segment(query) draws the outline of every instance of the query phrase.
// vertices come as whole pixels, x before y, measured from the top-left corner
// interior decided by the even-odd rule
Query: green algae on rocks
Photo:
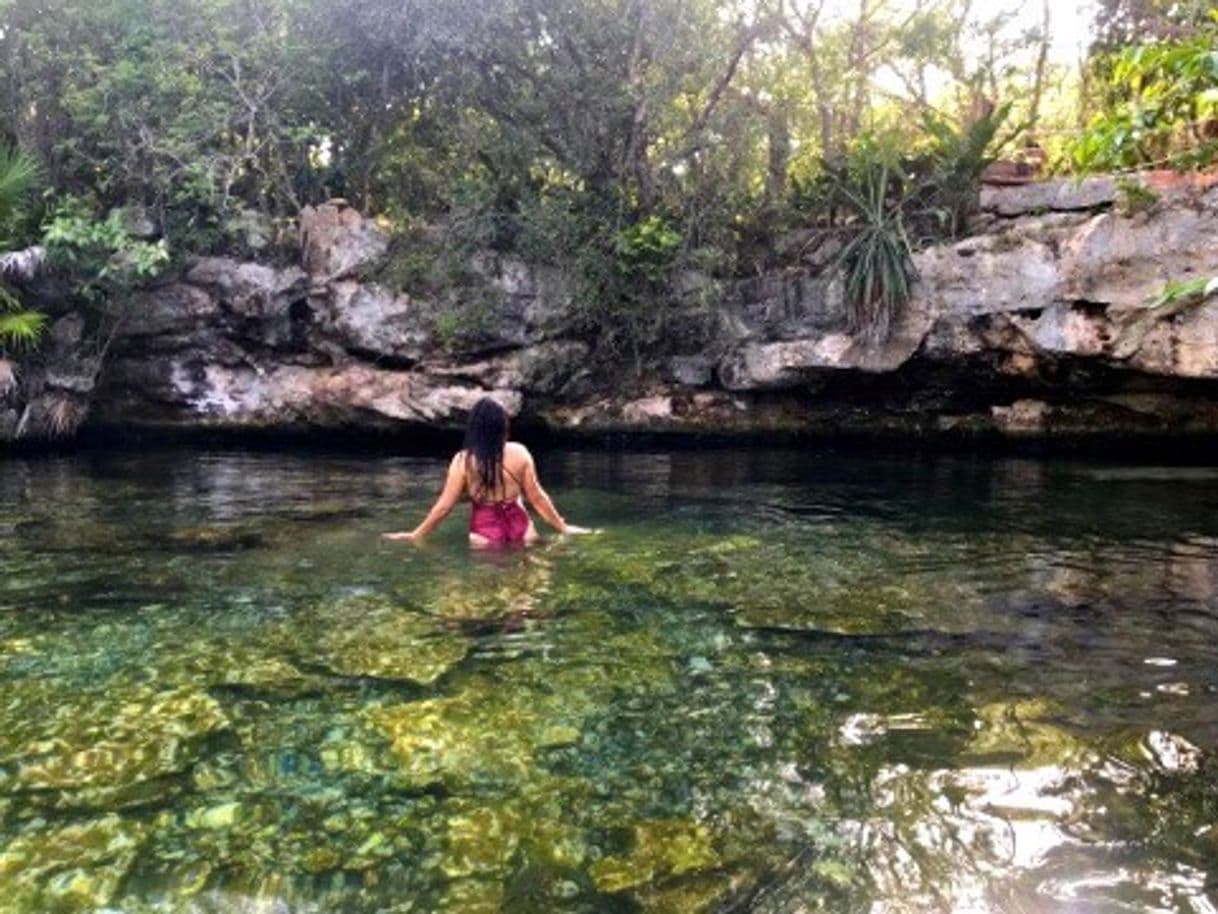
[[[1099,905],[1198,911],[1218,862],[1212,698],[1218,661],[1209,639],[1218,559],[1218,505],[1209,482],[1056,479],[1051,464],[920,463],[796,455],[771,478],[756,455],[602,455],[561,455],[552,477],[564,508],[606,527],[604,536],[553,541],[536,550],[470,556],[455,524],[426,549],[389,548],[378,535],[430,494],[431,461],[232,455],[199,461],[138,455],[93,478],[91,462],[67,472],[31,462],[16,479],[0,471],[0,506],[20,515],[34,484],[49,504],[0,545],[0,914],[176,914],[229,911],[342,912],[346,914],[563,914],[835,911],[968,909],[982,892],[1030,910],[1076,903],[1071,873],[1100,873]],[[137,532],[197,527],[265,532],[259,549],[168,547]],[[350,506],[302,524],[313,500]],[[1111,489],[1147,486],[1125,503]]]
[[[634,826],[631,845],[625,853],[600,859],[589,867],[589,873],[601,891],[613,893],[645,885],[661,878],[715,869],[721,862],[706,828],[695,823],[676,820],[640,822]]]
[[[55,911],[85,914],[107,906],[114,898],[119,885],[136,857],[146,832],[146,826],[109,814],[98,819],[57,828],[31,827],[17,834],[0,853],[0,914],[25,914],[32,911]]]
[[[0,789],[15,792],[37,791],[55,805],[119,804],[146,801],[160,794],[155,785],[158,779],[185,773],[196,760],[201,743],[208,737],[228,728],[231,724],[218,702],[205,693],[188,687],[160,689],[153,685],[114,680],[101,689],[81,691],[61,682],[20,680],[6,684],[3,726],[0,730],[0,760],[8,771],[0,774]]]
[[[283,641],[303,659],[336,675],[407,681],[424,686],[431,685],[466,656],[470,645],[465,638],[437,624],[435,620],[384,598],[374,597],[355,597],[322,604],[282,633]]]

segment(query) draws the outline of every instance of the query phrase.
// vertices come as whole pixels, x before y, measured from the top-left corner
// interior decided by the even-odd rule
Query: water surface
[[[1212,912],[1218,909],[1218,470],[1044,461],[754,451],[546,455],[541,470],[562,510],[574,521],[605,528],[604,535],[500,554],[472,554],[464,545],[465,508],[424,548],[380,541],[378,533],[414,523],[439,486],[441,458],[168,452],[0,462],[0,912],[13,912],[658,912]]]

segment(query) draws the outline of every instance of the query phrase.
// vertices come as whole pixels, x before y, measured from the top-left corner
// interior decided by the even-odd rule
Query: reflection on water
[[[607,533],[515,553],[470,553],[458,520],[420,549],[379,540],[426,508],[443,465],[438,460],[165,452],[0,463],[0,912],[760,912],[1218,912],[1218,470],[1120,467],[1020,460],[908,459],[742,450],[708,454],[551,454],[543,470],[566,514]]]

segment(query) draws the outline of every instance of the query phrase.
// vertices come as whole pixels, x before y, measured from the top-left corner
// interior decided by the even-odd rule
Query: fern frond
[[[0,347],[17,351],[27,350],[37,344],[45,329],[47,318],[44,314],[33,311],[20,311],[0,315]]]
[[[0,221],[6,221],[13,217],[20,205],[22,199],[34,186],[40,177],[40,169],[38,163],[32,156],[16,147],[0,147]]]

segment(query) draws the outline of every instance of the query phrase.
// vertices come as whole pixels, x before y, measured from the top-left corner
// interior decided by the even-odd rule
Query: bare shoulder
[[[522,468],[530,466],[533,462],[533,458],[526,446],[518,442],[510,441],[506,443],[504,452],[505,456],[505,462],[516,468]]]
[[[505,455],[509,455],[524,460],[532,460],[532,455],[526,446],[521,443],[513,441],[508,441],[505,446]]]

